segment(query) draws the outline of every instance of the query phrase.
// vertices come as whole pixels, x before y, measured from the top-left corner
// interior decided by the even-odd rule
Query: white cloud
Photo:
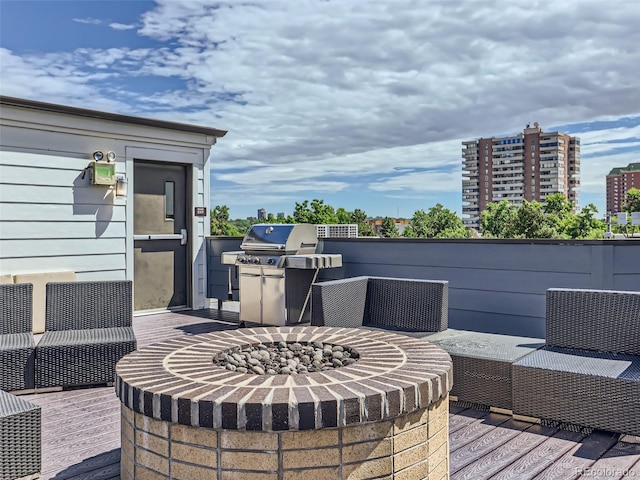
[[[102,23],[103,22],[99,19],[88,17],[86,18],[73,18],[73,21],[79,23],[93,25],[98,25]]]
[[[640,125],[636,125],[631,127],[617,127],[586,132],[577,134],[581,140],[582,153],[585,153],[585,148],[587,149],[587,153],[597,153],[591,149],[593,146],[605,144],[622,140],[629,141],[640,141]],[[610,145],[615,145],[614,142]]]
[[[600,194],[601,211],[604,211],[605,178],[612,168],[626,166],[630,163],[638,161],[640,150],[640,124],[632,127],[618,127],[586,132],[579,134],[581,141],[581,191],[585,193]]]
[[[121,31],[135,29],[137,25],[133,24],[125,24],[114,22],[115,23],[110,23],[108,26],[112,29]]]
[[[424,193],[437,192],[449,192],[459,190],[461,181],[460,171],[456,170],[451,172],[445,172],[431,171],[406,174],[398,177],[387,178],[378,182],[372,182],[368,187],[375,191],[389,191],[393,192],[404,191],[420,192]]]
[[[229,129],[229,133],[213,149],[215,180],[247,189],[243,199],[261,195],[269,188],[286,189],[285,197],[311,191],[348,191],[343,185],[362,182],[362,191],[397,195],[402,188],[413,192],[460,191],[461,140],[519,131],[527,122],[538,121],[543,128],[640,115],[640,91],[637,87],[637,67],[640,63],[640,10],[632,0],[543,2],[522,4],[506,0],[485,3],[468,0],[423,2],[404,0],[386,2],[334,1],[257,2],[253,3],[161,0],[143,16],[109,24],[112,29],[136,28],[139,35],[162,43],[162,47],[86,49],[80,42],[76,50],[43,55],[3,53],[3,93],[74,104],[111,106],[114,111],[147,115]],[[582,133],[582,190],[604,189],[604,176],[615,162],[625,162],[631,156],[606,143],[615,137],[637,151],[640,127]],[[180,86],[141,91],[126,82],[141,76],[180,81]]]

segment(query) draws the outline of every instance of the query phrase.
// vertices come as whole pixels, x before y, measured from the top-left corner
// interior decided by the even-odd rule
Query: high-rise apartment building
[[[528,124],[522,132],[512,136],[484,138],[462,142],[463,168],[462,193],[463,209],[463,223],[469,227],[479,228],[480,213],[491,203],[506,200],[520,206],[524,200],[544,203],[547,196],[556,193],[563,193],[577,208],[579,195],[580,149],[580,141],[578,137],[572,137],[560,132],[543,132],[536,121],[532,127]]]
[[[625,167],[615,168],[610,171],[606,178],[606,207],[608,212],[614,215],[619,212],[623,211],[627,191],[633,188],[640,189],[640,163],[632,163]]]

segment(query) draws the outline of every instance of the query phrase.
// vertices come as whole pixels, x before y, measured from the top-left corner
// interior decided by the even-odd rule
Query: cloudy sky
[[[228,204],[232,218],[255,215],[258,208],[291,214],[296,201],[319,198],[335,207],[360,208],[372,216],[407,216],[440,203],[461,215],[461,140],[517,133],[529,122],[538,121],[543,129],[578,135],[582,140],[581,207],[592,202],[605,213],[605,176],[610,169],[640,160],[640,7],[637,0],[533,0],[528,2],[465,0],[331,0],[207,1],[203,0],[113,1],[0,0],[0,94],[115,112],[197,124],[230,131],[212,150],[211,205]]]

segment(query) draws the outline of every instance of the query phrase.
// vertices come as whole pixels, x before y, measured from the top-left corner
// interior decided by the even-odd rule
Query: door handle
[[[181,234],[138,234],[133,236],[133,239],[137,241],[140,240],[180,240],[180,245],[186,245],[188,240],[188,233],[187,229],[181,229]]]

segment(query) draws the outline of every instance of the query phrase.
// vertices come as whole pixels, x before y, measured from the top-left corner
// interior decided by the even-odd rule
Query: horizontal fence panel
[[[640,291],[640,270],[636,274],[614,274],[611,288],[614,290],[635,291]]]
[[[457,310],[468,310],[477,312],[495,313],[505,315],[521,315],[526,312],[527,316],[538,317],[545,317],[545,304],[546,290],[537,295],[531,294],[523,294],[508,292],[490,292],[478,290],[449,288],[449,299],[450,305],[454,305]]]
[[[590,246],[578,245],[555,245],[522,243],[514,244],[497,244],[478,240],[450,243],[427,241],[419,242],[402,239],[396,241],[372,240],[363,241],[357,240],[324,241],[324,253],[342,253],[345,262],[356,263],[372,263],[411,266],[458,268],[483,268],[500,270],[555,271],[566,273],[589,273],[591,268],[591,255]]]
[[[231,251],[239,251],[242,241],[242,237],[209,237],[206,242],[207,248],[207,297],[223,300],[228,300],[230,293],[233,300],[238,300],[238,286],[237,269],[232,266],[221,263],[221,253]],[[231,267],[231,290],[229,284],[229,273]]]
[[[623,242],[626,244],[613,249],[613,274],[640,274],[640,240],[626,240],[619,242]],[[637,288],[640,289],[640,281]]]
[[[526,272],[520,271],[453,267],[455,268],[437,267],[409,266],[382,264],[360,264],[348,263],[343,268],[346,277],[365,275],[449,281],[450,288],[469,289],[488,291],[504,291],[533,294],[546,292],[545,285],[552,285],[557,287],[584,288],[589,288],[592,281],[591,275],[587,272],[581,274],[554,272]],[[327,272],[327,276],[331,276],[332,272]]]
[[[319,280],[324,281],[364,275],[449,281],[449,324],[451,328],[457,328],[538,338],[544,338],[546,290],[550,288],[574,288],[640,290],[640,252],[640,242],[568,241],[452,240],[454,241],[359,239],[325,239],[322,243],[324,253],[340,253],[343,258],[343,268],[321,270]],[[226,292],[228,281],[228,269],[220,270],[219,257],[209,257],[209,285],[218,285]],[[209,237],[211,251],[238,250],[242,239],[235,239],[233,245],[216,237]]]
[[[450,308],[449,313],[449,328],[482,332],[535,338],[536,339],[541,339],[545,338],[545,321],[544,317],[535,317],[520,315],[506,315],[493,312],[476,312],[468,310],[459,310],[454,308]]]

